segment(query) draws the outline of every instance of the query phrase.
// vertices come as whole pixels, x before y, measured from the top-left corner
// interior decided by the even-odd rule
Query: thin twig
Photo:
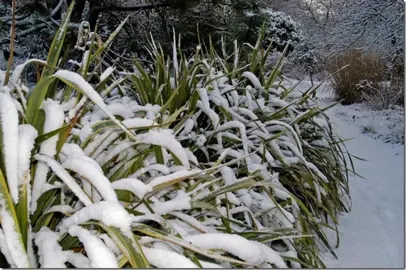
[[[12,23],[11,27],[10,46],[10,55],[8,60],[6,76],[5,75],[4,85],[7,85],[9,80],[10,75],[13,62],[14,50],[14,43],[15,35],[16,21],[15,17],[16,13],[16,0],[13,0],[12,3]]]

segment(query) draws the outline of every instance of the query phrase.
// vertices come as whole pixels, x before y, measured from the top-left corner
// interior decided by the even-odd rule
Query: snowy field
[[[343,214],[340,218],[340,244],[336,252],[338,260],[326,252],[325,261],[328,268],[404,268],[404,176],[404,148],[403,144],[404,119],[404,108],[397,107],[391,110],[377,112],[371,110],[364,104],[355,104],[347,106],[338,105],[329,110],[328,114],[332,121],[338,134],[345,139],[353,139],[346,142],[347,147],[351,154],[367,160],[365,161],[354,159],[356,172],[364,178],[352,176],[350,180],[350,187],[352,202],[352,211],[348,214]],[[328,86],[323,86],[318,96],[323,106],[331,103],[331,91]],[[305,81],[300,85],[300,89],[306,90],[310,83]]]

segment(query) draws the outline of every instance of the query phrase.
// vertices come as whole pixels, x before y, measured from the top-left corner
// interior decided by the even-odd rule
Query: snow
[[[108,67],[100,76],[100,82],[101,82],[105,81],[114,71],[116,69],[112,67]]]
[[[11,253],[8,248],[6,244],[6,242],[4,234],[2,229],[0,227],[0,251],[4,256],[6,260],[10,265],[13,269],[14,268],[16,267],[13,260]]]
[[[78,198],[78,199],[86,205],[90,205],[93,203],[92,202],[86,194],[77,183],[73,177],[57,162],[53,159],[45,155],[36,155],[34,158],[39,161],[46,163],[59,178],[64,181],[64,182],[69,188]]]
[[[112,187],[116,190],[126,190],[131,192],[135,194],[139,199],[143,199],[144,195],[147,193],[152,191],[151,187],[144,184],[144,183],[137,179],[133,178],[124,178],[126,179],[122,179],[112,182]]]
[[[191,260],[184,256],[175,252],[170,251],[162,249],[154,248],[143,247],[142,249],[145,256],[150,264],[158,268],[199,268]]]
[[[18,173],[19,185],[24,185],[29,184],[30,178],[31,178],[30,173],[31,152],[34,147],[35,140],[38,134],[37,130],[32,126],[28,124],[19,125],[19,140],[18,163]]]
[[[343,214],[339,217],[340,245],[335,251],[338,261],[327,251],[323,254],[327,268],[403,268],[405,256],[404,249],[404,223],[405,219],[404,204],[404,157],[403,138],[393,140],[388,138],[399,137],[388,134],[403,134],[404,124],[404,108],[395,107],[391,110],[375,111],[371,109],[365,104],[344,105],[338,105],[328,110],[327,114],[333,123],[333,127],[343,139],[352,139],[345,142],[350,154],[366,159],[367,161],[353,159],[356,172],[366,179],[351,175],[349,180],[352,203],[351,212]],[[331,89],[328,84],[323,86],[317,94],[318,99],[326,106],[331,104]],[[377,133],[364,132],[364,125],[372,125]],[[304,81],[299,87],[304,90],[310,86],[310,82]],[[335,236],[333,232],[328,232],[334,245]]]
[[[90,260],[90,264],[92,268],[118,268],[118,263],[116,258],[113,252],[105,245],[101,239],[94,235],[90,232],[78,226],[75,225],[69,228],[69,234],[73,236],[77,236],[84,245],[87,254]]]
[[[59,70],[52,76],[54,76],[68,83],[81,91],[93,102],[111,119],[120,127],[126,130],[124,126],[114,116],[108,109],[106,105],[101,97],[93,88],[89,83],[85,81],[83,77],[76,73],[71,71],[65,70]]]
[[[159,202],[154,203],[153,208],[154,212],[159,215],[163,215],[169,213],[173,211],[184,210],[190,210],[191,208],[190,197],[184,197],[184,198],[162,202],[163,203]]]
[[[77,268],[91,268],[90,261],[88,258],[81,253],[76,253],[72,251],[67,251],[67,255],[68,257],[67,261]]]
[[[62,108],[59,103],[50,99],[45,100],[41,106],[45,113],[44,134],[51,132],[59,128],[61,128],[64,122],[64,112]],[[42,163],[39,163],[36,168],[32,190],[31,213],[34,213],[37,207],[37,201],[40,197],[43,192],[43,188],[46,182],[49,170],[48,166]],[[56,154],[56,146],[60,136],[55,135],[48,139],[41,144],[39,152],[50,157],[54,157]]]
[[[5,210],[5,204],[4,199],[0,196],[0,216],[2,229],[3,229],[6,246],[16,267],[19,268],[29,268],[30,266],[27,254],[25,250],[23,245],[23,241],[20,233],[15,230],[16,226],[18,226],[14,221],[13,217]]]
[[[194,228],[203,233],[207,233],[208,231],[208,229],[201,223],[195,218],[189,215],[185,214],[181,212],[173,212],[170,214],[182,220]]]
[[[46,213],[59,212],[60,212],[66,215],[69,215],[75,212],[75,211],[71,206],[67,205],[54,205],[46,211]]]
[[[19,122],[17,109],[15,105],[11,96],[7,93],[0,93],[0,123],[1,125],[0,130],[3,141],[1,142],[2,150],[4,156],[5,166],[5,175],[7,179],[8,187],[14,202],[17,204],[19,200],[18,182],[18,151],[19,145],[18,120]]]
[[[169,150],[172,154],[176,156],[184,167],[189,168],[190,166],[187,154],[180,143],[176,140],[171,130],[163,129],[158,130],[160,131],[151,130],[144,134],[141,134],[137,136],[140,140],[140,142],[147,144],[156,145],[161,146]]]
[[[130,216],[124,208],[118,202],[106,201],[102,201],[86,207],[81,209],[71,216],[64,220],[61,226],[61,229],[67,229],[75,225],[81,224],[86,222],[92,219],[101,221],[108,226],[113,226],[121,229],[124,234],[130,232],[132,220]]]
[[[179,179],[185,179],[194,175],[198,173],[200,171],[196,169],[192,169],[194,170],[186,171],[188,170],[183,170],[175,172],[169,175],[164,176],[160,176],[153,179],[148,185],[149,187],[153,189],[158,186],[166,183],[170,183],[171,181],[175,181]]]
[[[252,72],[246,71],[241,75],[244,77],[245,77],[253,84],[254,88],[258,89],[258,90],[262,89],[262,86],[259,80]]]
[[[120,255],[121,253],[120,249],[118,247],[114,241],[106,234],[100,234],[99,236],[104,242],[108,248],[113,251],[115,255]]]
[[[72,170],[77,173],[91,183],[105,200],[113,201],[117,201],[117,196],[114,190],[111,186],[111,184],[108,178],[106,178],[100,168],[96,166],[95,162],[90,162],[87,157],[69,157],[63,162],[62,166],[66,169]]]
[[[404,144],[404,108],[399,106],[394,106],[389,109],[380,111],[371,109],[367,104],[360,103],[349,106],[338,105],[334,110],[335,115],[345,122],[355,124],[361,132],[375,139],[378,139],[390,144]]]
[[[52,231],[47,227],[42,227],[40,231],[36,233],[34,239],[35,243],[38,248],[38,253],[40,258],[40,262],[41,268],[66,268],[65,263],[68,258],[67,254],[63,251],[61,246],[58,243],[60,237],[58,233]]]
[[[256,264],[261,264],[265,259],[264,253],[263,253],[261,248],[256,244],[238,235],[234,234],[210,233],[198,235],[191,235],[184,237],[185,240],[201,248],[208,249],[219,249],[230,253],[244,260],[249,263]]]
[[[355,138],[353,140],[346,142],[349,152],[354,155],[367,159],[367,162],[355,160],[356,172],[365,178],[354,177],[350,178],[350,189],[352,200],[352,208],[350,213],[341,217],[339,229],[341,232],[340,245],[336,253],[340,260],[330,258],[326,261],[327,267],[361,268],[400,268],[404,267],[404,177],[404,150],[402,146],[387,144],[381,141],[372,139],[367,135],[362,133],[356,125],[350,125],[344,120],[334,115],[335,111],[333,108],[329,114],[336,127],[338,133],[345,138]],[[371,115],[372,120],[375,115]]]

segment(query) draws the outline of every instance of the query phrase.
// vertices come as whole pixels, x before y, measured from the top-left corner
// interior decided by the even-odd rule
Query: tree
[[[332,48],[338,52],[351,46],[359,48],[365,51],[377,51],[390,58],[399,53],[403,53],[404,39],[404,2],[399,0],[360,0],[356,1],[346,1],[341,4],[342,11],[333,33],[330,42]]]

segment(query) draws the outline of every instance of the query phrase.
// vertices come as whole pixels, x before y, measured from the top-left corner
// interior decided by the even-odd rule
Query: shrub
[[[374,109],[379,110],[385,110],[390,108],[390,106],[397,104],[401,98],[404,94],[404,88],[396,83],[391,81],[387,82],[381,82],[375,87],[370,81],[364,80],[356,85],[358,91],[360,91],[364,100]]]
[[[337,98],[342,101],[343,104],[349,104],[362,101],[362,92],[356,88],[358,83],[363,80],[368,80],[375,86],[380,82],[385,81],[386,73],[386,62],[377,54],[371,53],[367,54],[356,50],[348,50],[340,55],[327,59],[326,68],[331,74],[331,81]]]
[[[258,10],[246,11],[236,24],[232,30],[233,38],[236,37],[241,42],[255,43],[261,32],[261,28],[264,27],[264,33],[263,42],[265,47],[271,47],[274,51],[282,52],[289,43],[287,54],[289,54],[303,41],[303,37],[299,30],[299,25],[291,19],[291,17],[282,12],[275,11],[270,9],[260,9]]]
[[[211,48],[207,51],[199,50],[189,58],[174,52],[171,62],[154,43],[151,52],[156,59],[149,71],[136,64],[134,73],[118,72],[115,67],[105,65],[104,52],[117,34],[117,29],[104,44],[95,33],[89,33],[87,42],[77,48],[84,56],[76,71],[58,70],[61,49],[72,9],[72,4],[51,47],[40,81],[28,94],[20,76],[26,65],[34,62],[45,65],[42,61],[32,60],[14,69],[10,83],[0,94],[0,214],[1,220],[0,249],[12,267],[109,267],[219,267],[318,267],[323,265],[318,253],[317,238],[332,251],[323,229],[328,218],[337,226],[336,214],[348,210],[341,195],[348,194],[348,170],[340,140],[333,131],[322,109],[310,103],[310,96],[318,88],[313,88],[303,94],[284,88],[278,78],[281,60],[269,74],[264,69],[267,51],[251,46],[250,65],[241,65],[238,56],[242,48],[236,44],[234,54],[223,56],[235,58],[232,65]]]

